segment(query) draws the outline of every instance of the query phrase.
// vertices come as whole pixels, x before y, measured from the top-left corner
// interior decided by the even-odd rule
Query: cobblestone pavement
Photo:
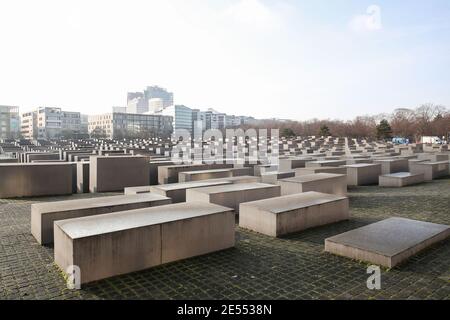
[[[324,239],[331,236],[393,216],[403,217],[450,225],[450,179],[443,179],[415,186],[398,189],[383,189],[375,186],[354,188],[349,191],[352,216],[351,220],[309,230],[278,239],[254,233],[237,228],[235,248],[93,283],[83,287],[81,291],[67,290],[61,274],[53,263],[53,249],[39,246],[30,233],[30,206],[32,202],[53,201],[93,196],[89,195],[66,197],[15,200],[0,200],[0,299],[450,299],[450,240],[445,241],[415,256],[399,267],[382,271],[382,289],[377,291],[367,290],[366,283],[368,276],[366,272],[367,264],[332,255],[324,252]]]

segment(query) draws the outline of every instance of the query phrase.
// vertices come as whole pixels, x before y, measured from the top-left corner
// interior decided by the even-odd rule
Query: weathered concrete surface
[[[186,202],[192,202],[199,201],[217,204],[235,209],[235,213],[239,213],[239,205],[240,203],[281,196],[280,195],[280,186],[260,183],[250,183],[246,184],[233,184],[220,186],[206,187],[202,188],[188,189],[186,193]]]
[[[55,247],[54,252],[55,262],[64,272],[70,265],[78,265],[81,270],[81,283],[86,283],[118,275],[145,269],[158,265],[233,247],[235,243],[235,224],[234,215],[231,209],[212,204],[195,202],[169,205],[153,208],[148,208],[60,221],[55,222]]]
[[[329,194],[314,192],[301,193],[240,204],[239,226],[243,228],[248,229],[274,237],[301,231],[306,229],[349,219],[350,215],[348,198]]]
[[[360,186],[378,184],[379,178],[381,174],[381,164],[356,164],[352,165],[346,165],[347,171],[347,184],[350,186]]]
[[[412,174],[408,172],[401,172],[385,175],[379,176],[379,186],[384,187],[403,187],[420,183],[424,182],[424,174],[422,173],[416,174]]]
[[[325,251],[350,258],[365,261],[390,268],[394,267],[420,251],[430,246],[435,243],[443,240],[450,236],[450,226],[420,221],[401,218],[390,218],[385,220],[332,237],[325,240]]]
[[[125,187],[149,185],[150,181],[149,176],[149,162],[147,157],[137,156],[90,156],[90,179],[89,183],[91,192],[106,192],[123,191]]]
[[[281,195],[288,195],[305,192],[312,191],[338,195],[346,196],[347,192],[347,188],[346,175],[339,174],[323,173],[319,173],[315,174],[298,176],[292,178],[282,179],[276,183],[281,186]]]
[[[74,172],[72,163],[21,163],[19,164],[0,164],[0,198],[30,197],[39,196],[62,195],[72,194],[73,190],[73,174]]]
[[[171,202],[170,198],[155,194],[141,194],[139,195],[114,196],[77,200],[73,200],[54,202],[32,204],[31,209],[31,232],[38,242],[43,245],[53,243],[53,225],[54,221],[83,217],[94,215],[105,214],[113,212],[130,210],[163,205],[170,204]]]

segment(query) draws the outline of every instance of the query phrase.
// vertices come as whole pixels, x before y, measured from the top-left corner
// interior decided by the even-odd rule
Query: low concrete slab
[[[271,236],[275,237],[304,230],[310,228],[328,224],[343,220],[350,219],[348,198],[334,195],[315,192],[302,193],[245,203],[240,203],[240,212],[239,223],[240,227],[248,229]]]
[[[305,166],[307,168],[330,167],[338,167],[344,165],[346,165],[346,160],[321,160],[319,161],[307,162]]]
[[[176,183],[178,182],[179,173],[182,172],[206,170],[215,169],[233,168],[233,164],[200,164],[196,165],[192,164],[182,164],[180,165],[164,165],[158,167],[158,180],[159,184],[163,184]]]
[[[346,175],[339,174],[323,173],[317,173],[319,174],[304,175],[286,179],[281,179],[276,183],[281,186],[281,195],[288,195],[305,192],[312,191],[338,195],[345,196],[347,195],[347,188]]]
[[[53,243],[53,225],[54,221],[83,217],[94,215],[105,214],[113,212],[130,210],[163,205],[171,204],[171,199],[157,194],[144,194],[140,195],[134,195],[103,197],[63,201],[31,204],[31,233],[41,245],[45,245]]]
[[[186,193],[186,201],[189,202],[201,201],[226,206],[234,209],[237,214],[239,213],[239,205],[240,203],[276,197],[280,196],[280,186],[260,183],[249,183],[245,184],[234,184],[201,188],[188,189]]]
[[[219,180],[217,181],[195,181],[191,182],[170,184],[154,186],[150,186],[150,192],[161,195],[166,196],[172,199],[172,203],[180,203],[186,201],[186,191],[190,189],[201,188],[215,186],[228,185],[232,183],[224,180]],[[136,189],[131,188],[127,190],[143,190],[142,188]]]
[[[295,177],[295,171],[291,171],[287,172],[269,172],[261,174],[261,182],[264,183],[272,184],[276,184],[279,179],[283,179],[288,178]]]
[[[54,251],[55,263],[65,272],[69,266],[75,265],[80,268],[82,284],[110,277],[133,272],[159,265],[233,247],[235,243],[235,221],[232,209],[207,203],[192,202],[121,212],[60,221],[55,222],[55,246]]]
[[[344,167],[319,167],[315,168],[301,168],[295,169],[296,175],[297,176],[314,174],[321,173],[343,174],[346,175],[348,170]]]
[[[379,176],[381,175],[381,164],[364,164],[360,164],[348,165],[344,166],[347,168],[347,184],[350,186],[360,186],[378,184],[379,180]]]
[[[384,187],[403,187],[420,183],[424,182],[424,174],[422,173],[416,174],[412,174],[408,172],[401,172],[385,175],[379,176],[379,186]]]
[[[179,174],[178,181],[181,183],[185,182],[205,180],[212,179],[225,178],[232,177],[232,169],[212,169],[208,170],[188,171],[180,172]]]
[[[350,258],[365,261],[386,267],[391,268],[401,263],[418,252],[428,247],[437,242],[444,240],[450,236],[450,226],[401,218],[391,218],[360,228],[329,238],[325,240],[325,251]]]

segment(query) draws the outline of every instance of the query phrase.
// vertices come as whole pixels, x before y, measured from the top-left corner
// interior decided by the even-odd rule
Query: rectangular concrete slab
[[[340,234],[325,240],[325,251],[350,258],[365,261],[386,267],[391,268],[397,265],[424,249],[435,243],[443,240],[450,236],[450,226],[402,218],[391,218],[382,221]]]
[[[77,265],[81,271],[81,283],[86,283],[114,276],[142,270],[165,263],[226,249],[235,246],[235,228],[234,215],[231,209],[208,203],[196,202],[167,205],[159,207],[134,210],[60,221],[55,222],[55,247],[54,251],[55,263],[65,272],[70,265]]]
[[[305,192],[313,191],[332,194],[346,196],[347,192],[347,188],[346,175],[339,174],[323,173],[316,173],[318,174],[305,175],[297,176],[292,178],[282,179],[276,183],[281,186],[281,195],[288,195]]]
[[[414,174],[407,172],[392,173],[394,174],[383,175],[379,177],[379,186],[384,187],[403,187],[420,183],[424,182],[424,174],[422,173]]]
[[[214,186],[227,185],[232,183],[228,181],[217,180],[219,181],[198,181],[182,183],[166,184],[167,185],[150,186],[150,192],[168,197],[172,200],[172,203],[180,203],[186,201],[186,192],[188,189],[201,188],[205,187]],[[142,188],[137,189],[142,191]]]
[[[179,173],[178,182],[182,183],[185,182],[205,180],[210,179],[214,179],[232,177],[233,173],[232,173],[231,169],[212,169],[208,170],[188,171],[181,172]]]
[[[240,212],[239,223],[240,227],[248,229],[271,236],[275,237],[304,230],[310,228],[345,220],[350,218],[348,198],[329,194],[314,192],[308,192],[244,203],[240,203]]]
[[[126,195],[94,198],[63,201],[31,204],[31,233],[40,244],[44,245],[53,243],[53,225],[54,221],[62,220],[121,211],[131,210],[148,207],[170,204],[171,202],[170,198],[155,194],[141,194],[137,195]]]
[[[235,213],[239,213],[239,205],[240,203],[258,200],[280,196],[280,186],[260,183],[248,183],[246,184],[234,184],[201,188],[188,189],[186,193],[186,202],[192,202],[199,201],[212,203],[232,208],[235,210]]]
[[[74,179],[74,165],[70,163],[25,163],[15,164],[10,163],[6,164],[0,164],[0,198],[32,197],[43,196],[47,196],[68,195],[73,193]]]
[[[441,161],[439,162],[410,162],[410,173],[416,174],[423,173],[426,181],[431,181],[435,179],[444,177],[449,176],[449,169],[450,161]]]
[[[379,178],[381,174],[381,164],[365,164],[359,163],[361,164],[346,165],[347,171],[347,184],[350,186],[360,186],[378,184]]]

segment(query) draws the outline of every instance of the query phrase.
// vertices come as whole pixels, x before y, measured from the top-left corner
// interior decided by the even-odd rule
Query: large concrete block
[[[356,164],[352,165],[346,165],[347,171],[347,184],[350,186],[362,186],[367,185],[378,184],[379,178],[381,174],[381,164]]]
[[[280,195],[280,186],[260,183],[250,183],[246,184],[235,184],[200,188],[188,189],[186,193],[186,202],[192,202],[199,201],[221,205],[235,209],[235,213],[239,213],[239,205],[240,203],[281,196]]]
[[[347,188],[346,175],[325,173],[320,173],[316,174],[297,176],[292,178],[282,179],[277,182],[281,187],[281,195],[288,195],[305,192],[312,191],[331,194],[346,196],[347,194]]]
[[[450,236],[450,226],[401,218],[391,218],[332,237],[325,240],[325,251],[357,260],[365,261],[390,268],[394,267],[420,251]]]
[[[150,186],[150,192],[168,197],[172,199],[172,203],[180,203],[186,201],[186,191],[189,189],[200,188],[214,186],[227,185],[232,183],[225,180],[219,180],[217,181],[198,181],[183,183],[165,184],[167,185]],[[129,190],[137,190],[142,192],[143,189],[132,189],[128,189]]]
[[[381,174],[385,175],[393,173],[402,172],[407,172],[409,168],[408,161],[408,159],[383,159],[379,160],[374,160],[373,164],[374,163],[382,164],[381,165]]]
[[[147,157],[137,156],[92,156],[90,159],[90,179],[89,183],[91,192],[106,192],[123,191],[125,187],[149,185],[150,181],[149,176],[149,162]]]
[[[77,165],[77,177],[76,181],[77,185],[77,193],[88,193],[90,192],[89,183],[90,176],[89,169],[89,162],[78,162]]]
[[[64,272],[70,266],[75,265],[80,268],[82,284],[114,276],[138,271],[162,264],[209,253],[233,247],[235,243],[235,224],[234,215],[231,209],[207,203],[182,203],[157,207],[86,217],[55,222],[55,262]]]
[[[271,236],[275,237],[304,230],[310,228],[332,223],[350,218],[349,209],[348,198],[334,195],[315,192],[302,193],[245,203],[240,203],[240,210],[239,223],[240,227],[248,229]]]
[[[43,245],[53,243],[53,225],[54,221],[88,216],[143,208],[171,204],[170,198],[155,194],[143,194],[141,195],[133,195],[119,196],[103,197],[53,202],[31,204],[31,232],[38,242]]]
[[[449,176],[449,161],[441,161],[439,162],[416,162],[410,163],[410,172],[414,174],[418,174],[420,173],[424,174],[425,181],[431,181],[435,179],[444,177]]]
[[[385,175],[379,176],[379,186],[384,187],[403,187],[420,183],[424,182],[424,174],[422,173],[416,174],[412,174],[408,172],[401,172]]]
[[[69,163],[21,163],[19,164],[0,164],[0,198],[30,197],[39,196],[46,196],[65,195],[72,194],[73,190],[73,165]]]

